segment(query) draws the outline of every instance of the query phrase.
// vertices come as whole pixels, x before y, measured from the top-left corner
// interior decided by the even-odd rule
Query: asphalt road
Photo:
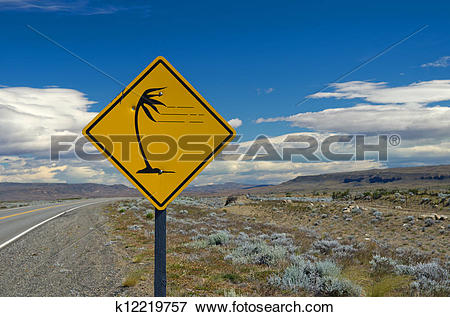
[[[50,221],[59,215],[65,212],[75,211],[83,206],[92,205],[113,199],[99,198],[101,199],[85,199],[61,203],[36,206],[31,206],[8,209],[0,209],[0,249],[11,243],[35,228],[45,221]]]
[[[115,247],[116,243],[120,243],[122,237],[116,233],[110,222],[110,210],[106,207],[119,198],[88,199],[53,205],[28,207],[5,210],[0,210],[0,296],[111,296],[126,295],[129,289],[122,287],[122,282],[129,272],[129,257],[122,249]]]

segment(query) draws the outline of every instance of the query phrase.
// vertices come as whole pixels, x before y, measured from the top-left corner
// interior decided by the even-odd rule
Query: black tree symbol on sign
[[[152,121],[156,123],[159,122],[151,115],[151,110],[155,111],[156,113],[160,114],[157,106],[162,106],[167,107],[164,103],[153,98],[162,96],[162,90],[167,87],[163,87],[161,88],[151,88],[146,90],[141,96],[137,105],[135,109],[135,131],[141,154],[144,160],[146,167],[136,172],[139,173],[150,174],[175,173],[171,171],[164,171],[158,168],[153,168],[150,164],[145,153],[141,140],[141,137],[139,133],[139,124],[138,120],[139,116],[139,110],[142,108],[146,116]]]

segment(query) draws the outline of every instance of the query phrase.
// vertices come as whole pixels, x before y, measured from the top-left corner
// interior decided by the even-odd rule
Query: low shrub
[[[410,275],[419,278],[424,278],[433,280],[437,281],[441,281],[448,280],[449,276],[448,271],[444,268],[437,262],[431,262],[429,263],[419,263],[415,265],[397,265],[396,270],[398,274]]]
[[[358,251],[358,249],[351,245],[341,245],[333,249],[333,257],[339,259],[346,259],[354,257],[355,255]]]
[[[333,258],[340,259],[348,258],[353,257],[358,250],[354,246],[350,245],[344,245],[340,244],[337,240],[321,239],[323,240],[318,240],[313,242],[310,250],[311,253],[318,253],[326,255],[332,255]]]
[[[254,241],[246,241],[243,245],[238,247],[225,257],[226,260],[231,260],[235,264],[256,264],[260,265],[273,266],[277,264],[282,260],[285,259],[288,253],[287,249],[285,247],[276,245],[272,246],[267,244],[261,240],[256,240]]]
[[[288,237],[286,233],[273,233],[270,237],[270,242],[274,245],[284,246],[290,252],[294,252],[297,248],[298,247],[294,245],[294,242],[292,238]]]
[[[340,278],[340,269],[334,262],[328,261],[324,261],[314,262],[298,257],[293,264],[286,268],[282,276],[272,276],[268,279],[270,284],[284,289],[297,290],[304,290],[312,293],[316,296],[357,296],[361,295],[362,291],[361,287],[346,279]]]
[[[398,264],[395,260],[392,259],[387,257],[383,257],[379,255],[374,255],[372,259],[369,263],[370,263],[372,272],[379,275],[384,274],[396,273],[396,268]]]
[[[222,230],[221,231],[208,235],[208,244],[211,245],[225,245],[230,241],[231,237],[230,233],[226,231]]]
[[[400,247],[395,249],[395,256],[401,263],[406,264],[423,263],[427,262],[431,260],[431,252],[425,252],[419,249],[412,247]]]
[[[448,270],[437,262],[421,263],[407,265],[399,264],[394,260],[390,258],[375,255],[370,262],[372,268],[372,272],[380,275],[387,274],[391,274],[407,276],[411,276],[415,279],[410,285],[412,295],[421,296],[450,296],[450,283]]]
[[[316,251],[322,254],[326,255],[331,254],[332,250],[336,248],[341,246],[341,244],[336,240],[331,240],[324,239],[320,240],[317,240],[312,243],[312,247],[311,249],[313,252]]]
[[[419,277],[417,280],[411,283],[411,287],[413,295],[420,296],[431,296],[448,297],[450,294],[450,280],[437,281],[427,278],[423,277]]]

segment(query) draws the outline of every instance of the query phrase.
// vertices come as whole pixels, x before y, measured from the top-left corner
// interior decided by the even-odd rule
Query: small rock
[[[450,206],[450,198],[444,203],[444,207],[446,207]]]
[[[142,228],[138,225],[131,225],[127,227],[129,228],[127,229],[134,231],[140,230]]]
[[[433,214],[436,221],[437,220],[447,220],[448,218],[448,217],[443,215]]]
[[[362,209],[358,206],[356,206],[351,209],[351,213],[356,214],[360,214],[362,213]]]
[[[345,221],[352,221],[352,217],[350,216],[345,215],[344,217],[343,217]]]
[[[375,218],[380,220],[382,218],[383,214],[382,212],[378,211],[374,211],[373,214],[374,217],[375,215]]]
[[[428,218],[423,222],[425,222],[425,226],[428,227],[432,226],[434,224],[434,220],[429,218]]]
[[[321,217],[323,219],[328,217],[328,214],[322,214]]]
[[[432,200],[429,198],[425,197],[424,199],[423,197],[420,203],[421,204],[425,204],[430,202]]]

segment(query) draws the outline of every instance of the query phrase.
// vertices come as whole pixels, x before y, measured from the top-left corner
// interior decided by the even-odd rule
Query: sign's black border
[[[233,137],[233,132],[202,100],[162,59],[160,59],[148,70],[125,92],[100,116],[86,129],[86,133],[104,152],[110,158],[119,166],[121,170],[129,176],[139,187],[145,193],[160,207],[164,206],[179,190],[185,183],[189,181],[200,168],[217,152],[224,146],[229,139]],[[122,99],[126,97],[144,78],[148,76],[157,65],[161,64],[185,87],[207,111],[229,132],[229,135],[193,170],[163,202],[159,202],[123,165],[89,132],[99,123],[116,105],[120,103]]]

